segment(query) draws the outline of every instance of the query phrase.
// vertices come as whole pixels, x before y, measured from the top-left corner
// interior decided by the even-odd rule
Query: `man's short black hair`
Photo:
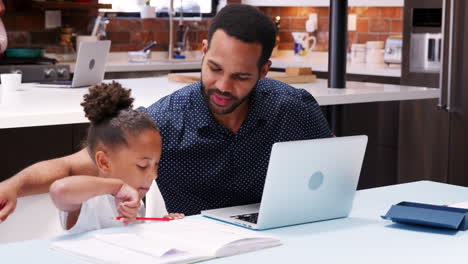
[[[253,6],[238,4],[230,4],[220,10],[213,20],[208,32],[208,49],[209,47],[214,33],[219,29],[223,30],[228,35],[242,41],[249,43],[259,43],[262,47],[262,52],[258,62],[258,68],[262,67],[269,59],[275,44],[276,34],[276,28],[272,20],[261,11]]]

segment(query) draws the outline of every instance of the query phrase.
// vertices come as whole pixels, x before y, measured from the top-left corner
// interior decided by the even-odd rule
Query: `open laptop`
[[[202,211],[201,215],[256,230],[260,230],[345,217],[350,213],[356,190],[367,143],[367,136],[351,136],[275,143],[272,148],[261,203]]]
[[[111,40],[105,40],[103,41],[97,41],[81,42],[78,50],[77,59],[72,80],[64,81],[58,81],[41,82],[35,85],[39,87],[58,88],[76,88],[87,87],[101,83],[104,77],[106,60],[110,49]]]

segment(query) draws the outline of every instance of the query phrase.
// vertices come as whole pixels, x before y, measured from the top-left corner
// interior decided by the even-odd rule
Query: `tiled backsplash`
[[[29,48],[34,47],[47,48],[59,44],[59,35],[60,29],[45,29],[45,23],[44,12],[40,10],[36,10],[16,12],[12,12],[7,9],[5,16],[2,19],[6,28],[8,37],[8,47],[12,48],[25,47]],[[74,10],[75,11],[62,11],[62,24],[72,26],[76,33],[86,33],[90,24],[94,18],[88,16],[86,12]]]
[[[356,14],[357,18],[357,30],[348,32],[348,43],[364,43],[371,40],[385,40],[389,35],[402,34],[403,27],[402,23],[403,19],[403,7],[349,7],[348,14]],[[328,49],[329,7],[261,7],[260,9],[273,19],[277,16],[281,16],[280,41],[279,49],[294,49],[294,41],[291,32],[298,31],[305,32],[305,23],[308,18],[308,13],[316,13],[318,17],[318,30],[312,34],[317,37],[316,50],[325,51]]]
[[[110,18],[107,27],[106,38],[112,41],[111,51],[128,51],[140,49],[155,39],[158,43],[152,50],[167,50],[169,41],[169,23],[167,19],[114,18]],[[16,15],[11,13],[5,16],[4,20],[7,31],[10,48],[19,47],[45,47],[47,52],[59,52],[63,49],[58,45],[59,41],[59,29],[47,30],[44,27],[44,15],[35,13]],[[192,49],[200,49],[201,41],[207,37],[207,28],[211,19],[193,22],[188,21],[184,23],[189,25],[190,29],[188,35],[189,42]],[[89,34],[91,30],[90,26],[93,22],[93,18],[85,16],[76,15],[76,10],[73,14],[63,15],[63,25],[71,26],[76,34],[80,34],[84,35]],[[174,22],[174,29],[177,30],[178,22]]]
[[[141,49],[145,45],[154,40],[159,42],[152,50],[167,50],[169,39],[169,24],[167,19],[111,18],[107,28],[107,38],[113,41],[111,51],[125,51]],[[19,13],[7,12],[3,19],[8,33],[9,47],[46,47],[48,52],[59,51],[59,29],[48,30],[44,29],[44,13],[38,9]],[[401,34],[403,10],[399,7],[349,7],[349,14],[357,14],[357,31],[349,32],[349,43],[364,43],[369,40],[385,40],[389,35]],[[305,31],[305,24],[309,13],[318,13],[318,30],[313,33],[317,38],[317,50],[326,51],[328,47],[328,37],[329,7],[260,7],[269,17],[281,16],[280,42],[279,49],[293,49],[294,45],[291,31]],[[62,21],[64,25],[68,25],[74,28],[77,34],[90,34],[93,18],[79,11],[73,11],[63,11]],[[190,27],[188,38],[192,49],[200,49],[202,40],[207,37],[207,31],[211,19],[195,22],[185,21]],[[174,21],[174,28],[177,29],[178,22]]]
[[[107,27],[107,38],[112,41],[112,51],[121,51],[138,50],[152,41],[156,41],[159,43],[152,49],[163,51],[168,49],[169,37],[169,21],[166,19],[158,19],[122,18],[112,18]],[[201,49],[201,43],[203,39],[207,38],[207,32],[211,19],[205,19],[201,21],[184,21],[184,25],[188,26],[189,30],[187,36],[191,49]],[[174,21],[174,31],[176,31],[178,27],[178,21]],[[176,41],[176,32],[174,32],[174,41]]]

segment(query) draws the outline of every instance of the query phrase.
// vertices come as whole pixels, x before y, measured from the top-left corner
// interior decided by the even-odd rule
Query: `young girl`
[[[87,151],[99,170],[99,177],[91,176],[71,176],[55,181],[50,188],[50,194],[53,201],[60,211],[60,219],[63,227],[73,233],[109,227],[120,226],[135,221],[135,217],[144,215],[145,209],[141,200],[148,191],[152,183],[157,177],[157,171],[162,149],[162,141],[155,123],[143,113],[132,109],[133,98],[130,97],[130,90],[123,89],[119,83],[114,82],[110,84],[103,84],[92,87],[82,103],[86,116],[91,122],[87,139]],[[183,218],[183,214],[171,214],[165,217],[174,218]],[[121,215],[121,222],[113,219]]]

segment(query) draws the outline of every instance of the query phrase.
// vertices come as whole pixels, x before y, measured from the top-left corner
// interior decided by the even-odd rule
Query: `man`
[[[138,109],[147,113],[158,125],[163,141],[163,152],[158,171],[159,177],[157,181],[168,210],[188,214],[198,214],[200,210],[260,202],[271,149],[275,142],[327,137],[332,135],[316,101],[308,92],[265,77],[271,65],[270,57],[275,41],[275,27],[271,20],[256,8],[245,5],[229,5],[221,10],[211,24],[208,34],[208,40],[203,40],[202,80],[179,90],[148,107]],[[52,181],[71,175],[97,175],[97,169],[87,154],[86,149],[69,156],[35,164],[0,184],[0,206],[6,204],[4,209],[0,211],[0,219],[4,219],[14,208],[17,196],[47,191]]]

